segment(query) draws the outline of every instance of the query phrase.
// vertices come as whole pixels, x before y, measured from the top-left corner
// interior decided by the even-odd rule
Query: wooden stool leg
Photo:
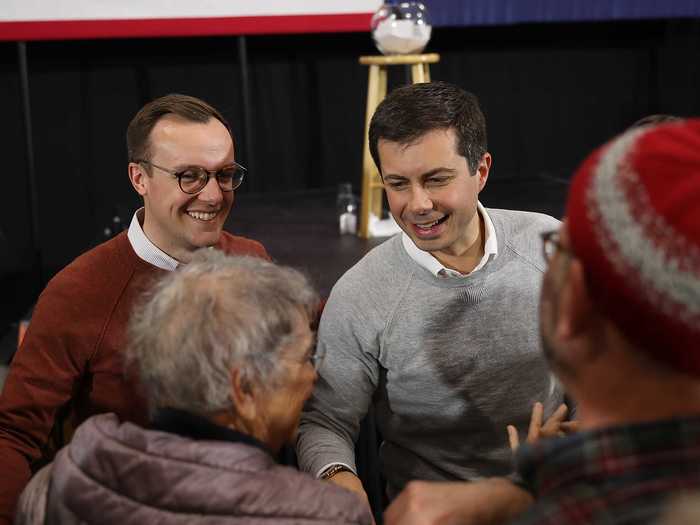
[[[370,121],[378,105],[386,97],[387,81],[387,72],[386,67],[377,65],[370,65],[369,70],[365,128],[364,137],[363,160],[362,194],[359,236],[365,238],[369,238],[369,217],[371,212],[381,218],[382,200],[382,187],[380,177],[371,157],[369,150],[368,134]]]
[[[428,64],[419,63],[411,64],[412,82],[415,83],[421,83],[430,82],[429,68]]]
[[[372,183],[371,212],[376,216],[381,219],[382,215],[383,201],[383,193],[384,191],[382,179],[376,166],[372,161],[372,168],[373,172],[372,179]],[[387,79],[388,71],[386,67],[380,68],[379,75],[378,90],[379,98],[377,102],[377,106],[386,96],[387,90]],[[369,154],[369,142],[367,141],[367,150]],[[369,128],[366,131],[367,139]],[[374,115],[374,109],[372,113]]]

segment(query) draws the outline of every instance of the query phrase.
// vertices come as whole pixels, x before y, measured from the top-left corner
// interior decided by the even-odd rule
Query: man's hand
[[[351,472],[345,471],[341,471],[328,479],[327,481],[335,484],[359,495],[370,509],[370,514],[372,514],[371,508],[369,502],[368,497],[359,478]],[[374,519],[372,521],[374,524]]]
[[[327,481],[334,483],[361,496],[363,500],[368,501],[368,497],[359,478],[351,472],[345,471],[341,471],[328,479]]]
[[[561,436],[578,431],[578,423],[575,421],[565,421],[568,412],[568,408],[565,404],[561,404],[553,414],[543,423],[543,415],[544,411],[542,403],[536,402],[533,407],[526,443],[533,444],[544,438]],[[507,430],[511,449],[515,452],[520,444],[518,433],[516,428],[512,425],[508,425]]]
[[[529,507],[533,500],[531,495],[505,478],[492,478],[473,482],[437,482],[411,481],[387,509],[384,515],[384,525],[494,525],[506,523]]]

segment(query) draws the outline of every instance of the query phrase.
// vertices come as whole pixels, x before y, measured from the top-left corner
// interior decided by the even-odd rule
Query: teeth
[[[429,229],[435,225],[440,221],[438,220],[436,220],[431,223],[423,224],[416,224],[417,227],[423,229]]]
[[[186,212],[192,217],[199,220],[208,221],[213,219],[217,214],[216,212],[209,212],[191,211]]]

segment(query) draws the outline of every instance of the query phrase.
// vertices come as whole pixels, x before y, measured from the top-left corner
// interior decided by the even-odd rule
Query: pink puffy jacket
[[[59,452],[51,468],[27,487],[33,501],[27,501],[25,494],[20,502],[18,522],[37,522],[45,503],[45,523],[155,524],[159,523],[178,524],[371,524],[369,509],[357,496],[329,483],[321,482],[291,468],[277,465],[269,454],[260,448],[246,444],[220,441],[198,441],[168,433],[144,429],[129,423],[120,423],[114,414],[103,414],[88,419],[76,432],[71,443]],[[22,508],[35,511],[31,519],[22,519]],[[42,501],[48,484],[48,499]]]

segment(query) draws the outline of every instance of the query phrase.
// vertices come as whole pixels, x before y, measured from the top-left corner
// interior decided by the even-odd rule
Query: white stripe
[[[326,15],[364,13],[374,13],[382,3],[381,0],[354,0],[350,2],[343,0],[306,0],[302,2],[291,0],[258,0],[254,2],[238,0],[148,0],[59,0],[52,1],[40,0],[0,0],[0,21],[76,20],[179,18],[263,16]]]
[[[629,161],[629,156],[641,136],[654,128],[641,128],[627,133],[613,143],[604,153],[594,171],[593,180],[587,195],[589,218],[594,225],[604,250],[621,276],[627,280],[639,278],[642,285],[640,290],[651,304],[657,305],[668,315],[676,317],[696,330],[700,330],[700,257],[697,247],[693,245],[660,216],[651,205],[649,196]],[[647,236],[647,230],[664,232],[663,241],[655,242]],[[637,200],[635,208],[645,210],[640,218],[633,214],[631,199]]]

